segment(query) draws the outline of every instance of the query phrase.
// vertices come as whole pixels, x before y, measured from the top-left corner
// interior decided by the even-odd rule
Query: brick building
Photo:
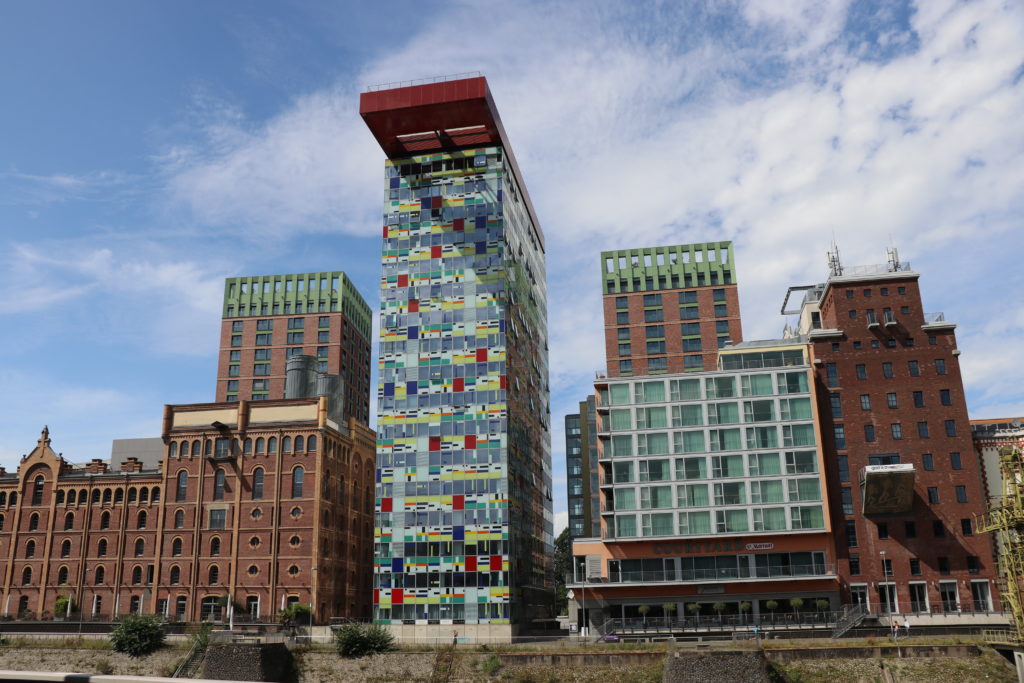
[[[300,354],[316,357],[316,371],[341,376],[345,417],[352,416],[365,424],[369,423],[370,346],[372,334],[371,313],[363,298],[343,271],[227,278],[225,283],[216,392],[216,401],[284,399],[286,360]]]
[[[996,604],[993,581],[997,571],[990,537],[976,532],[974,518],[984,512],[986,500],[981,459],[973,446],[953,324],[940,313],[925,313],[918,282],[919,276],[893,254],[886,265],[844,268],[835,256],[829,279],[823,284],[789,289],[804,293],[800,306],[782,312],[800,314],[799,331],[810,339],[827,460],[830,504],[837,531],[837,551],[845,601],[866,603],[873,611],[922,612],[990,611]]]
[[[87,617],[102,619],[130,612],[157,613],[174,620],[223,619],[228,596],[234,602],[237,619],[273,620],[274,612],[291,603],[313,604],[317,623],[333,617],[368,618],[370,613],[374,447],[376,435],[353,417],[341,425],[329,418],[328,397],[302,399],[169,406],[165,407],[162,456],[158,461],[129,456],[75,466],[53,451],[45,428],[34,451],[23,457],[16,473],[0,472],[0,576],[3,580],[3,616],[52,616],[58,596],[70,596]]]
[[[731,241],[602,252],[602,283],[607,369],[609,377],[629,376],[717,369],[717,349],[742,341],[739,300],[736,286],[734,254]]]

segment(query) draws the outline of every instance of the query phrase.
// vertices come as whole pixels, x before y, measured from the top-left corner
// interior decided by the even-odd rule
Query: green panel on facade
[[[609,251],[601,253],[602,286],[604,294],[637,292],[734,283],[736,277],[732,241],[700,243]]]

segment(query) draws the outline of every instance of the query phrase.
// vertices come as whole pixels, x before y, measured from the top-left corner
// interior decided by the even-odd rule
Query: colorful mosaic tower
[[[549,567],[553,532],[544,240],[484,77],[470,77],[400,87],[382,86],[361,95],[361,114],[386,153],[379,367],[374,618],[378,623],[409,627],[408,636],[433,631],[450,638],[451,625],[465,624],[461,636],[488,638],[511,636],[515,627],[539,615],[548,603]]]

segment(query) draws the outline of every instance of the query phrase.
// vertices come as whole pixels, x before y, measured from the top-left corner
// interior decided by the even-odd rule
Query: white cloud
[[[560,508],[556,507],[556,511],[554,517],[554,537],[557,538],[568,525],[568,512],[564,510],[564,505]]]

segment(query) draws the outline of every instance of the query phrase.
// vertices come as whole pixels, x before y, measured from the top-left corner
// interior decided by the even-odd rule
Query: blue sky
[[[822,280],[825,251],[834,236],[847,264],[881,263],[890,244],[921,273],[926,307],[957,322],[971,413],[978,418],[1024,413],[1023,310],[1019,254],[1024,246],[1024,8],[1012,0],[826,3],[797,0],[753,2],[467,2],[183,2],[7,3],[0,25],[0,295],[0,464],[13,467],[49,423],[56,448],[74,462],[108,455],[111,438],[158,435],[162,404],[213,399],[221,279],[232,275],[342,268],[376,305],[382,156],[357,115],[358,93],[370,84],[478,70],[487,75],[547,236],[557,520],[565,524],[562,416],[587,392],[594,371],[603,366],[599,312],[599,250],[722,239],[735,240],[746,338],[776,336],[785,322],[777,313],[786,286]]]

